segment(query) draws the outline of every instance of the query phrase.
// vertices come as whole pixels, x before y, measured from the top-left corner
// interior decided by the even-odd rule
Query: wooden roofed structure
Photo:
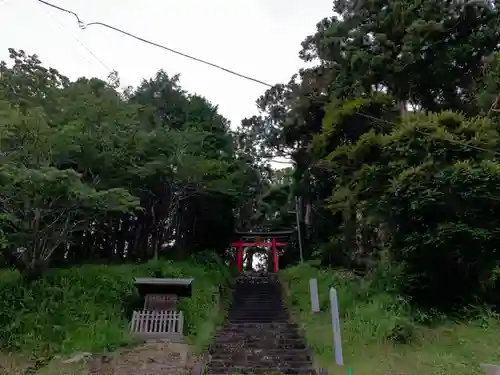
[[[147,340],[169,340],[173,342],[182,342],[183,338],[183,331],[184,317],[183,312],[177,310],[177,304],[179,297],[192,297],[192,284],[195,279],[189,278],[160,278],[144,277],[135,279],[134,284],[144,302],[143,310],[134,310],[130,327],[131,333],[139,338]]]

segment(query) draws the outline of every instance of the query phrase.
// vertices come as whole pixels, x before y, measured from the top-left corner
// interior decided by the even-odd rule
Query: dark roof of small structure
[[[161,285],[182,285],[186,286],[192,283],[194,279],[190,278],[139,278],[135,278],[135,280],[134,284],[138,284]]]
[[[134,283],[140,295],[143,296],[147,294],[174,294],[180,297],[191,297],[192,293],[192,282],[195,280],[191,278],[149,278],[136,278]]]

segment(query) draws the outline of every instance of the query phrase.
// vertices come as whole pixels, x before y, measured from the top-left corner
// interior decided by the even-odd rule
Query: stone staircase
[[[227,323],[216,335],[215,342],[210,351],[210,358],[207,368],[207,373],[211,375],[234,374],[315,374],[305,340],[301,335],[296,324],[291,323],[282,299],[281,287],[275,275],[243,275],[238,278],[234,292],[232,305],[229,311]]]

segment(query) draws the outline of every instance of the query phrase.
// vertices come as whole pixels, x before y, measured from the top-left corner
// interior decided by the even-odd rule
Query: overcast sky
[[[332,0],[104,0],[46,0],[52,3],[75,11],[84,22],[104,22],[177,50],[217,64],[269,83],[286,82],[303,64],[298,57],[301,41],[315,30],[316,23],[321,19],[332,14]],[[73,79],[82,76],[94,76],[106,79],[110,69],[119,71],[122,85],[138,85],[142,79],[151,77],[161,68],[171,75],[180,73],[181,86],[190,92],[200,94],[219,106],[220,112],[236,126],[243,118],[257,113],[255,101],[267,87],[234,76],[143,43],[99,26],[93,26],[81,31],[73,16],[50,8],[34,0],[0,0],[0,61],[8,58],[8,48],[24,49],[28,54],[36,53],[42,61]]]

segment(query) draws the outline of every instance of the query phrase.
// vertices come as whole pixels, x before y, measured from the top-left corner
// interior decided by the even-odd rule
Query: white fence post
[[[311,303],[312,313],[316,313],[320,312],[319,300],[318,289],[317,279],[310,279],[310,287]]]
[[[500,375],[500,367],[499,365],[487,364],[481,364],[481,368],[484,370],[487,375]]]
[[[332,318],[333,338],[335,357],[337,365],[343,365],[343,358],[341,337],[340,326],[340,321],[338,301],[336,289],[332,287],[329,294],[330,294],[331,314]]]
[[[181,311],[179,311],[179,319],[178,332],[182,335],[184,332],[184,319],[183,312]]]

